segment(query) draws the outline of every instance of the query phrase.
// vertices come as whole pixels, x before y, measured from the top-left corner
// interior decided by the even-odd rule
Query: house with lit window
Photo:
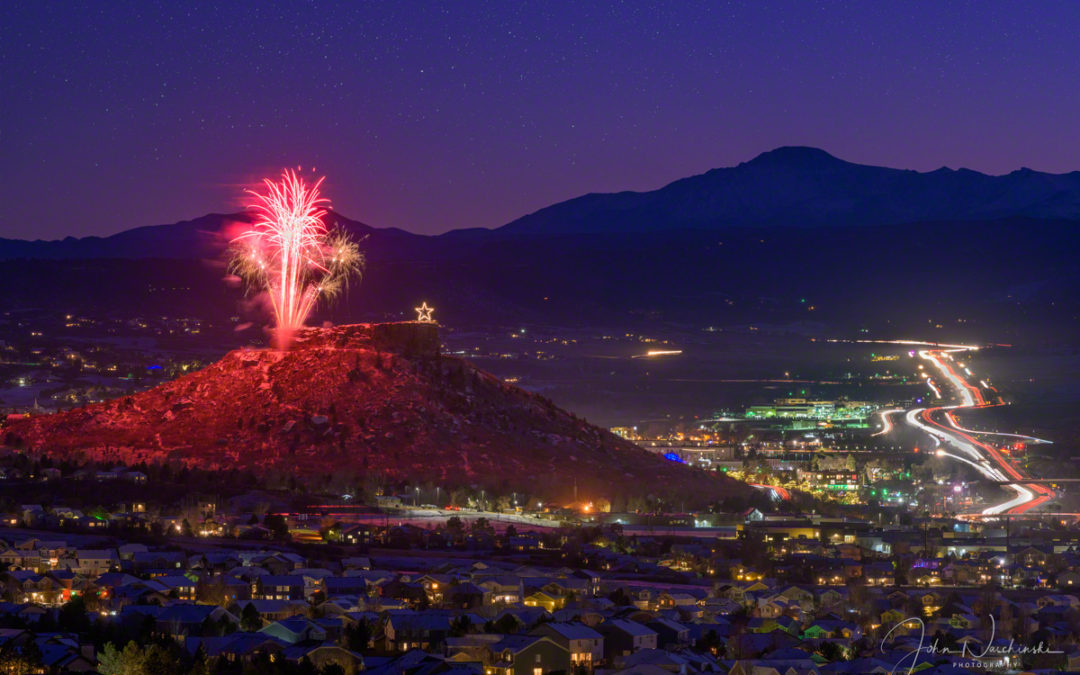
[[[1055,583],[1058,588],[1080,589],[1080,572],[1073,570],[1065,570],[1065,571],[1058,573],[1055,578]]]
[[[289,645],[274,637],[260,633],[239,632],[221,637],[187,637],[183,644],[189,655],[193,656],[201,650],[209,658],[219,658],[228,663],[249,663],[257,657],[266,656],[272,661],[282,657],[283,652]]]
[[[268,635],[275,637],[289,644],[295,644],[308,641],[313,642],[324,642],[327,638],[327,631],[321,626],[304,616],[298,615],[289,618],[273,622],[261,628],[259,632]]]
[[[156,591],[166,596],[188,601],[194,601],[197,597],[197,582],[185,575],[163,575],[147,581],[146,586],[151,590]]]
[[[450,632],[453,615],[448,612],[436,610],[423,611],[401,610],[389,610],[381,628],[382,633],[381,646],[387,652],[399,651],[403,652],[412,649],[420,649],[426,651],[441,651]]]
[[[305,584],[303,576],[293,575],[266,575],[256,578],[253,599],[280,600],[305,600]]]
[[[575,666],[593,667],[602,660],[604,651],[604,636],[594,629],[582,623],[551,622],[542,624],[533,630],[530,634],[546,636],[558,644],[569,652],[571,663]]]
[[[374,526],[362,523],[349,526],[343,529],[340,536],[342,543],[353,545],[366,546],[374,543]]]
[[[94,577],[112,571],[119,566],[119,558],[115,549],[79,549],[75,554],[75,564],[71,567],[72,571],[87,577]]]
[[[554,594],[542,590],[538,590],[528,595],[524,598],[523,603],[526,607],[541,607],[550,612],[560,609],[565,605],[565,598],[561,595]]]
[[[310,663],[320,672],[328,672],[331,666],[336,666],[343,675],[352,675],[364,669],[363,655],[332,644],[306,643],[299,643],[286,648],[281,654],[286,661],[297,664],[305,660]]]
[[[887,561],[881,561],[863,565],[863,577],[867,585],[874,586],[889,586],[893,585],[895,577],[892,563]]]
[[[571,665],[569,652],[549,637],[536,635],[507,635],[489,646],[491,659],[484,669],[485,675],[543,675],[554,672],[569,672]]]
[[[522,598],[522,586],[520,577],[508,576],[496,576],[477,578],[473,579],[475,584],[489,593],[490,603],[495,604],[512,604],[520,602]]]
[[[705,591],[684,590],[682,591],[662,592],[657,597],[656,604],[659,609],[681,609],[697,607],[701,601],[703,601],[706,595]]]
[[[3,574],[4,596],[18,603],[28,602],[45,605],[54,605],[62,603],[63,586],[52,577],[27,570],[18,570]]]

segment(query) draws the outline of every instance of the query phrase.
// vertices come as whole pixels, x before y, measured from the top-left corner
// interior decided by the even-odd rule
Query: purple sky
[[[137,2],[7,2],[0,12],[0,236],[49,238],[111,233],[136,226],[171,222],[238,207],[240,187],[285,165],[313,167],[328,176],[326,193],[342,214],[376,225],[429,233],[470,226],[495,227],[546,205],[587,192],[652,189],[681,177],[744,161],[777,145],[814,145],[850,161],[926,170],[946,165],[1002,174],[1021,166],[1056,172],[1080,169],[1080,2],[816,2],[674,3],[650,10],[645,3],[533,2],[361,3],[185,3]]]

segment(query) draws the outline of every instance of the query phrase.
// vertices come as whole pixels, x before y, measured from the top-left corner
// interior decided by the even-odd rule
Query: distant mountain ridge
[[[872,325],[909,333],[963,319],[961,326],[1007,335],[1044,335],[1047,329],[1067,335],[1080,321],[1080,236],[1080,172],[1056,175],[1021,170],[998,178],[964,170],[921,173],[854,165],[812,148],[782,148],[738,166],[684,179],[654,192],[590,195],[550,207],[496,230],[468,229],[431,237],[371,226],[334,213],[327,219],[361,238],[368,265],[360,285],[339,303],[321,308],[316,319],[344,323],[403,318],[422,299],[439,308],[437,316],[449,324],[647,325],[657,321],[713,326],[812,321],[853,330]],[[224,278],[222,249],[241,214],[212,214],[176,224],[137,228],[108,237],[39,242],[0,240],[0,292],[7,309],[143,316],[169,312],[224,321],[235,315],[264,320]]]
[[[856,164],[841,160],[820,149],[805,147],[780,147],[737,165],[678,180],[652,192],[592,193],[546,207],[496,229],[465,229],[431,237],[392,228],[375,228],[332,212],[330,219],[357,235],[422,248],[427,244],[441,247],[501,240],[507,236],[530,235],[599,234],[771,226],[792,227],[866,226],[938,221],[985,221],[1012,218],[1080,220],[1080,171],[1054,175],[1023,168],[998,177],[965,169],[922,172]],[[159,258],[204,258],[218,256],[225,242],[220,233],[227,223],[245,220],[246,214],[212,214],[174,224],[134,228],[106,237],[67,238],[55,241],[0,239],[0,259]]]
[[[59,240],[32,240],[0,239],[0,259],[33,258],[52,259],[107,258],[202,258],[217,257],[228,244],[226,230],[228,226],[249,222],[251,214],[240,212],[231,214],[212,213],[194,219],[168,224],[138,227],[104,237],[94,236],[81,238],[69,237]],[[333,226],[339,223],[355,235],[363,237],[375,232],[375,228],[331,212],[326,219],[328,225]],[[422,238],[397,229],[388,228],[377,230],[392,237]]]
[[[884,225],[932,221],[987,220],[1014,217],[1053,219],[1080,219],[1080,170],[1065,174],[1052,174],[1023,169],[998,177],[965,169],[955,170],[943,168],[928,173],[849,163],[817,148],[788,146],[763,153],[750,161],[676,181],[654,191],[590,194],[547,207],[503,226],[500,230],[517,233],[594,233],[683,229],[710,229],[729,226],[809,226]]]

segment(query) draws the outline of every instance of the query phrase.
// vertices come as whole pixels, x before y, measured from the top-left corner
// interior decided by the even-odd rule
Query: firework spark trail
[[[265,288],[270,298],[276,320],[277,339],[282,347],[287,346],[293,332],[302,326],[320,298],[333,296],[343,288],[351,275],[359,273],[364,263],[364,258],[357,245],[343,233],[328,231],[323,221],[329,201],[318,195],[323,178],[309,186],[294,171],[284,171],[279,182],[264,179],[265,193],[248,190],[258,200],[252,207],[258,217],[252,228],[234,239],[231,267],[252,288]]]

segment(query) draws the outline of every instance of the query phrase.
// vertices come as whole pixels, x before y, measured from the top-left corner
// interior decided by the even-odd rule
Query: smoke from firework
[[[342,231],[329,231],[323,222],[329,202],[318,194],[323,178],[309,186],[293,171],[285,170],[279,182],[264,178],[265,192],[248,191],[258,200],[252,206],[258,215],[255,224],[232,241],[230,269],[245,281],[249,289],[265,289],[275,314],[277,340],[280,347],[286,347],[296,329],[301,328],[320,298],[331,298],[343,290],[351,276],[359,274],[364,266],[364,257],[357,244]]]

